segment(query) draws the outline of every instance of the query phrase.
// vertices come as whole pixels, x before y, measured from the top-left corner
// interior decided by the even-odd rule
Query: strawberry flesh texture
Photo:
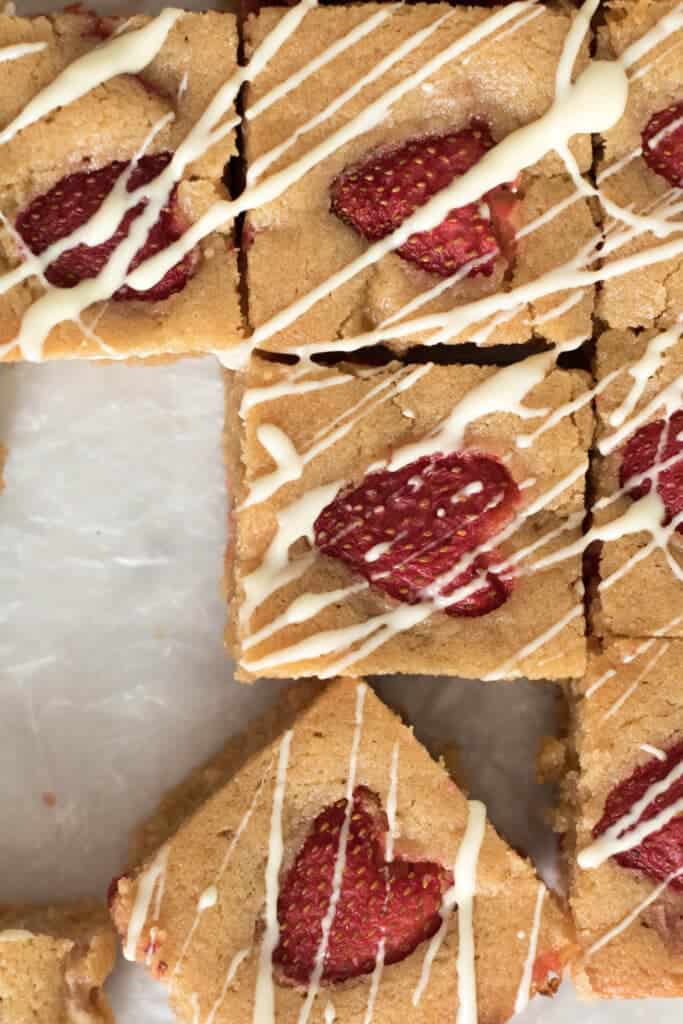
[[[683,815],[678,815],[661,829],[644,839],[637,847],[615,855],[615,859],[621,866],[641,871],[653,880],[662,881],[673,872],[683,867]],[[593,830],[594,837],[598,837],[627,813],[649,788],[666,777],[683,759],[683,741],[679,741],[667,751],[665,761],[654,758],[639,767],[626,779],[617,785],[610,793],[606,801],[603,816]],[[679,778],[647,807],[639,820],[641,822],[651,819],[667,807],[683,797],[683,778]],[[670,881],[671,888],[683,890],[683,875]]]
[[[94,215],[129,165],[121,160],[89,172],[78,172],[65,177],[46,193],[35,198],[19,215],[16,222],[16,230],[32,253],[39,255],[52,244],[68,236],[88,221]],[[128,234],[133,222],[142,212],[147,203],[143,200],[125,214],[113,236],[97,246],[78,245],[66,251],[45,270],[45,277],[50,283],[60,288],[70,288],[99,274],[117,247]],[[174,189],[168,201],[130,265],[131,270],[178,239],[183,233]],[[153,301],[162,300],[184,288],[196,262],[193,254],[188,254],[165,274],[161,280],[145,291],[137,291],[125,285],[116,291],[112,298],[120,301],[134,299]],[[140,158],[130,176],[126,190],[131,192],[157,177],[171,161],[172,154],[167,152]]]
[[[503,464],[494,458],[469,451],[423,457],[396,471],[381,471],[369,474],[358,486],[345,487],[321,513],[314,525],[316,545],[324,553],[337,558],[395,599],[408,604],[420,603],[424,589],[455,566],[459,560],[491,538],[511,517],[521,498],[518,487]],[[494,551],[480,552],[466,569],[444,585],[440,593],[446,596],[478,578],[482,585],[443,609],[452,616],[477,616],[486,614],[506,602],[513,585],[512,575],[492,572],[488,567],[502,560]],[[365,557],[374,547],[387,544],[391,546],[370,561]]]
[[[387,237],[428,200],[474,166],[494,144],[487,124],[474,120],[467,129],[446,134],[420,137],[372,156],[364,162],[348,169],[335,179],[331,188],[331,210],[371,242]],[[468,276],[493,273],[496,258],[503,252],[511,261],[514,231],[512,226],[518,201],[509,187],[501,186],[485,195],[488,213],[476,202],[451,210],[443,222],[431,230],[413,234],[396,250],[400,256],[439,276],[448,277],[473,260],[485,259],[483,263],[471,269]]]
[[[648,471],[657,463],[661,464],[679,455],[680,459],[659,473],[657,481],[657,492],[665,507],[668,522],[683,511],[683,409],[675,411],[669,419],[655,421],[640,428],[631,438],[625,447],[620,472],[620,487],[627,487],[630,479]],[[630,496],[636,499],[641,498],[651,491],[652,482],[649,478],[629,489]],[[676,528],[678,533],[683,533],[683,521]],[[666,437],[661,436],[666,429]]]
[[[644,161],[654,172],[663,177],[673,186],[683,188],[683,101],[659,111],[652,116],[642,133],[642,151]],[[679,120],[682,122],[665,134],[652,145],[652,140]]]
[[[385,843],[388,824],[377,795],[360,785],[354,791],[345,862],[339,898],[329,937],[321,981],[325,984],[333,984],[373,972],[381,939],[385,939],[385,964],[391,964],[403,960],[421,943],[435,934],[441,923],[440,911],[443,895],[453,882],[450,873],[438,864],[426,861],[410,862],[399,857],[388,863],[385,858]],[[324,809],[316,818],[281,887],[278,903],[280,940],[272,958],[286,979],[300,985],[308,984],[314,969],[322,935],[322,921],[327,913],[332,893],[333,877],[348,802],[342,799]]]

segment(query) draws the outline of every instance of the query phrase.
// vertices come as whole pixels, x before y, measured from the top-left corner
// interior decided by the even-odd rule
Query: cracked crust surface
[[[326,685],[293,688],[300,713],[286,701],[279,707],[280,719],[256,723],[254,745],[249,737],[240,768],[233,776],[235,742],[171,794],[148,827],[156,836],[152,850],[177,809],[192,813],[170,838],[163,900],[157,921],[148,919],[138,942],[138,958],[144,961],[146,948],[152,941],[151,971],[163,980],[172,976],[183,948],[182,968],[175,975],[171,999],[180,1016],[191,1018],[196,1000],[203,1014],[217,1004],[216,1024],[250,1019],[253,1010],[269,831],[279,744],[276,731],[293,728],[283,808],[284,864],[291,862],[310,823],[322,807],[343,797],[355,720],[356,685],[348,679]],[[407,728],[368,690],[365,702],[355,781],[378,793],[386,806],[389,767],[395,745],[398,752],[396,855],[434,857],[451,866],[468,820],[466,800],[443,769],[433,761]],[[483,1024],[501,1024],[510,1017],[529,945],[517,935],[531,927],[539,884],[528,862],[512,851],[488,825],[479,861],[474,915],[480,1019]],[[457,1002],[455,962],[458,941],[457,918],[454,914],[422,1000],[413,1008],[411,996],[421,974],[424,945],[400,963],[384,968],[375,1016],[387,1024],[400,1024],[408,1011],[417,1024],[444,1024],[453,1020]],[[536,962],[559,971],[574,950],[572,933],[559,902],[549,893],[545,899]],[[334,1003],[339,1018],[350,1024],[362,1024],[372,979],[366,976],[325,991]],[[133,904],[150,860],[119,883],[112,911],[119,930],[125,936]],[[294,1024],[301,1007],[302,993],[275,983],[277,1021]],[[195,918],[198,897],[211,885],[217,885],[217,903],[202,914],[189,946],[184,945]],[[250,806],[254,808],[223,874],[219,875],[225,852]],[[226,973],[235,952],[249,950],[232,983],[224,988]],[[326,1001],[325,994],[312,1005],[311,1024],[322,1024]],[[541,967],[534,978],[553,985]],[[505,970],[501,969],[500,950],[505,949]]]
[[[571,717],[568,771],[563,781],[559,829],[565,833],[564,850],[570,879],[570,904],[583,952],[621,922],[653,892],[657,883],[610,860],[594,870],[580,870],[576,861],[577,853],[591,842],[593,828],[602,816],[607,796],[619,781],[629,776],[637,766],[652,760],[652,753],[641,749],[641,743],[664,749],[683,737],[683,709],[680,699],[680,669],[683,645],[680,641],[655,640],[644,646],[642,641],[607,638],[603,653],[592,652],[586,677],[571,686]],[[671,922],[683,913],[682,893],[670,891],[645,910],[623,931],[591,956],[587,954],[573,972],[581,994],[611,998],[676,997],[683,996],[683,961],[680,954],[680,938]]]
[[[397,364],[366,371],[344,364],[334,368],[310,371],[317,384],[342,376],[334,386],[264,400],[249,406],[241,422],[229,407],[228,443],[229,463],[240,468],[233,478],[232,524],[227,571],[233,602],[228,638],[240,663],[240,679],[256,678],[247,661],[272,655],[274,661],[263,674],[288,677],[316,674],[345,652],[294,662],[276,659],[290,645],[324,630],[356,625],[397,606],[371,587],[324,608],[312,620],[286,625],[245,652],[244,644],[250,634],[272,622],[300,595],[346,588],[358,579],[341,561],[318,554],[303,575],[267,596],[248,621],[239,622],[246,576],[260,566],[276,532],[277,516],[293,502],[318,487],[361,480],[372,465],[386,458],[391,451],[429,435],[465,396],[497,372],[495,367],[431,366],[409,389],[395,390],[391,400],[370,400],[371,389],[397,380],[407,369]],[[538,556],[538,548],[522,559],[518,582],[510,598],[498,609],[478,618],[457,618],[437,613],[420,625],[395,636],[350,667],[351,674],[410,672],[482,677],[495,670],[555,625],[581,601],[581,559],[578,554],[532,574],[524,573]],[[548,491],[585,460],[592,435],[592,415],[586,406],[553,426],[527,449],[517,449],[515,437],[530,430],[529,423],[509,413],[495,412],[477,418],[467,426],[463,447],[489,453],[505,460],[518,483],[533,477],[534,483],[522,492],[526,504]],[[358,406],[359,412],[350,429],[305,464],[300,478],[279,488],[270,498],[247,508],[240,507],[256,479],[275,470],[275,463],[259,441],[258,432],[266,423],[280,429],[300,454],[331,430],[330,425]],[[504,677],[563,678],[581,675],[585,668],[584,618],[580,613],[552,638],[509,666]],[[580,534],[567,520],[584,509],[583,475],[550,503],[547,510],[530,516],[500,548],[506,554],[534,544],[554,531],[555,535],[541,546],[544,555],[572,543]],[[556,370],[529,393],[527,405],[555,409],[580,395],[587,387],[584,373]],[[284,384],[289,370],[256,358],[241,386],[255,389]]]
[[[0,174],[0,210],[11,222],[34,197],[48,190],[65,175],[134,157],[160,119],[171,112],[174,120],[157,134],[147,150],[152,153],[176,149],[236,65],[237,31],[233,15],[213,12],[183,15],[174,25],[156,58],[138,76],[120,75],[18,133],[4,146]],[[199,267],[181,291],[160,302],[129,301],[94,304],[82,316],[107,349],[72,322],[61,323],[51,331],[44,348],[44,357],[143,356],[223,349],[239,341],[242,333],[236,256],[230,224],[201,242]],[[44,41],[45,49],[14,61],[0,62],[0,129],[6,126],[32,98],[76,58],[93,49],[123,23],[123,19],[102,19],[90,14],[62,14],[31,19],[0,14],[0,45]],[[189,224],[197,220],[216,199],[228,197],[221,178],[226,164],[237,151],[233,131],[187,168],[178,189],[179,208]],[[17,333],[24,312],[44,291],[35,277],[0,295],[0,346],[10,343]],[[0,233],[0,274],[17,265],[21,258],[13,237],[4,229]],[[126,23],[129,31],[150,21],[138,16]],[[15,347],[7,358],[21,357]]]
[[[114,967],[116,946],[115,935],[105,907],[98,904],[85,903],[72,906],[0,906],[0,1017],[4,1024],[114,1024],[114,1018],[101,987]]]
[[[656,634],[683,638],[683,583],[672,570],[665,552],[656,546],[644,559],[643,553],[652,540],[650,532],[624,535],[601,544],[599,568],[601,581],[615,579],[609,586],[598,591],[593,602],[592,614],[596,633],[640,637]],[[598,382],[623,368],[596,399],[597,441],[610,436],[615,429],[609,422],[613,413],[622,406],[635,382],[626,371],[629,365],[643,356],[648,342],[657,333],[651,330],[640,333],[613,330],[603,334],[597,342],[595,370]],[[668,349],[661,366],[650,376],[632,414],[635,418],[669,385],[683,373],[683,340]],[[627,437],[614,451],[603,457],[595,456],[592,468],[596,500],[617,494],[620,489],[618,478]],[[624,514],[632,503],[629,495],[622,495],[605,507],[594,511],[594,522],[601,526]],[[667,544],[669,557],[683,570],[683,536],[674,530]],[[665,414],[658,407],[643,423],[659,419]],[[632,569],[619,575],[630,564]]]
[[[463,59],[453,60],[394,104],[391,115],[329,155],[281,197],[249,213],[247,220],[247,270],[251,327],[257,327],[364,252],[368,243],[329,212],[329,186],[337,174],[375,149],[422,135],[465,127],[473,116],[487,120],[496,141],[544,113],[554,96],[555,71],[569,23],[567,14],[546,9],[510,36],[501,31],[482,41]],[[294,138],[294,144],[269,167],[268,173],[279,171],[333,133],[391,87],[490,16],[490,9],[417,3],[398,10],[348,52],[331,61],[270,108],[246,124],[246,156],[251,166],[268,151]],[[359,274],[267,342],[267,348],[280,349],[306,343],[329,342],[373,328],[441,279],[390,253],[372,268]],[[580,200],[559,211],[552,220],[519,240],[517,261],[510,282],[503,280],[501,260],[492,276],[465,279],[420,308],[420,313],[441,312],[528,280],[563,263],[596,233],[588,203]],[[374,3],[311,10],[291,41],[284,45],[248,89],[247,108],[382,7]],[[567,196],[573,189],[558,158],[551,154],[521,174],[521,221],[528,224]],[[359,79],[359,67],[372,68],[415,33],[446,15],[447,19],[430,38],[317,127],[297,138],[295,132]],[[536,332],[532,320],[545,316],[568,297],[559,292],[494,327],[488,339],[489,344],[525,342]],[[542,334],[553,342],[591,333],[592,289],[588,289],[568,311],[543,321]],[[246,22],[247,52],[251,52],[284,14],[273,7]],[[571,146],[583,172],[591,166],[590,137],[575,138]],[[452,336],[465,342],[480,324]],[[577,70],[585,64],[587,48],[577,62]],[[400,351],[406,341],[389,342]],[[295,276],[288,271],[291,265],[300,269]]]

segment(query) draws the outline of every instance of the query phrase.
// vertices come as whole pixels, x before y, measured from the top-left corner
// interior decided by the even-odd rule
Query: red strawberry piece
[[[624,449],[623,460],[620,469],[620,487],[628,487],[629,480],[646,472],[656,465],[664,463],[680,455],[680,459],[661,471],[657,479],[657,492],[665,506],[668,522],[683,511],[683,408],[666,420],[657,420],[642,427],[631,437]],[[637,500],[650,492],[652,483],[649,478],[629,489],[630,495]],[[683,533],[683,521],[677,527],[677,532]]]
[[[403,603],[414,604],[423,599],[423,591],[439,577],[451,571],[462,558],[490,539],[512,516],[520,501],[520,491],[504,465],[493,457],[471,452],[459,452],[424,457],[395,471],[383,470],[367,475],[358,486],[346,486],[320,514],[314,525],[316,544],[323,553],[338,558],[378,588]],[[482,586],[443,609],[452,616],[473,616],[486,614],[502,604],[509,596],[513,583],[511,573],[495,573],[489,567],[502,560],[494,551],[480,552],[466,569],[443,587],[442,594],[448,595],[478,577]]]
[[[660,111],[652,116],[642,133],[642,147],[643,159],[653,171],[663,177],[672,185],[678,188],[683,187],[683,102],[679,102]]]
[[[562,957],[557,950],[549,950],[538,955],[534,961],[532,972],[532,987],[534,992],[555,992],[559,986],[563,969]]]
[[[662,881],[671,873],[683,867],[683,815],[678,815],[660,830],[647,837],[637,847],[615,855],[615,859],[621,866],[641,871],[653,880]],[[596,838],[622,818],[646,792],[652,786],[666,777],[683,759],[683,741],[679,741],[667,751],[665,760],[654,758],[635,769],[631,775],[616,786],[610,793],[606,801],[603,816],[593,830],[593,834]],[[647,807],[640,818],[640,822],[647,821],[675,802],[683,797],[683,778],[679,778]],[[683,875],[670,882],[672,888],[683,890]]]
[[[32,253],[39,255],[53,243],[73,233],[94,215],[129,164],[117,161],[91,172],[80,172],[66,176],[46,193],[35,198],[19,215],[16,222],[17,231]],[[50,283],[61,288],[72,288],[81,281],[98,275],[116,248],[128,234],[132,223],[142,212],[146,204],[143,200],[124,215],[114,235],[108,241],[92,247],[81,244],[66,251],[46,269],[45,276]],[[174,189],[169,200],[130,265],[131,270],[178,239],[184,231]],[[125,285],[112,296],[117,300],[138,299],[157,302],[184,288],[194,268],[196,257],[191,253],[167,272],[163,278],[147,291],[137,291]],[[154,179],[165,169],[173,155],[167,152],[141,158],[131,173],[127,188],[131,192]]]
[[[468,128],[443,135],[422,136],[375,154],[363,162],[348,168],[331,185],[331,210],[368,240],[377,241],[389,235],[432,197],[475,165],[495,143],[486,123],[473,120]],[[481,201],[452,210],[441,224],[431,230],[412,235],[397,251],[399,255],[432,273],[448,278],[468,262],[485,258],[485,262],[471,269],[468,276],[492,273],[496,258],[503,252],[508,260],[512,260],[514,239],[514,218],[518,201],[508,185],[491,190]]]
[[[365,787],[356,787],[354,794],[341,888],[329,937],[322,977],[323,983],[332,984],[373,972],[381,939],[385,939],[385,963],[392,964],[404,959],[421,943],[435,934],[441,924],[440,911],[443,895],[452,883],[451,874],[438,864],[427,861],[411,862],[398,857],[388,863],[385,858],[385,844],[388,825],[378,797]],[[346,815],[347,801],[342,799],[324,809],[316,818],[281,887],[278,903],[280,940],[273,957],[287,980],[306,986],[313,972],[322,935],[322,922],[328,911],[341,832]]]

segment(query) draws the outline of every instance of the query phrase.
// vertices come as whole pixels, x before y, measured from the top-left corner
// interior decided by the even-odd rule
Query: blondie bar
[[[680,394],[683,377],[683,324],[658,332],[609,331],[602,335],[597,344],[596,370],[599,392],[596,401],[599,453],[592,467],[595,481],[594,530],[600,540],[599,581],[593,607],[596,632],[628,636],[683,636],[683,456],[683,407]]]
[[[671,25],[660,35],[657,45],[648,48],[630,67],[628,103],[623,117],[611,130],[603,134],[597,179],[599,188],[606,198],[638,215],[674,222],[680,217],[681,156],[683,152],[683,80],[679,69],[683,29]],[[645,266],[641,257],[631,271],[607,280],[598,297],[597,310],[601,318],[614,328],[665,326],[675,321],[683,307],[683,251],[674,257]],[[599,33],[599,53],[608,58],[623,57],[634,44],[638,44],[677,7],[675,0],[618,0],[606,6],[604,24]],[[656,236],[646,223],[640,226],[616,223],[608,216],[612,228],[604,255],[607,267],[616,261],[635,257],[671,239]]]
[[[175,242],[216,200],[227,196],[223,180],[226,165],[235,152],[234,110],[230,104],[209,124],[201,120],[220,88],[237,68],[237,32],[234,16],[216,12],[196,14],[167,10],[156,18],[107,19],[83,12],[31,18],[0,14],[0,358],[18,358],[147,356],[227,348],[240,340],[241,327],[236,256],[230,223],[208,236],[151,287],[139,291],[126,283],[127,274],[146,259]]]
[[[653,639],[640,641],[623,639],[608,643],[602,653],[591,656],[586,679],[572,685],[572,721],[569,750],[569,770],[564,783],[561,829],[567,832],[565,847],[570,879],[570,903],[584,955],[575,977],[582,994],[615,998],[683,996],[683,782],[683,704],[680,693],[681,642]]]
[[[313,8],[247,88],[245,123],[248,182],[251,186],[308,165],[285,190],[248,212],[245,236],[250,321],[263,348],[283,349],[332,343],[370,331],[399,351],[416,338],[395,337],[384,322],[456,309],[464,304],[523,285],[566,263],[594,238],[596,231],[587,200],[570,200],[574,187],[560,158],[551,152],[521,173],[520,177],[453,211],[435,231],[412,235],[406,243],[337,287],[324,284],[367,250],[370,243],[386,237],[413,211],[480,160],[494,144],[542,115],[553,101],[557,67],[570,24],[569,14],[539,5],[534,11],[521,11],[495,29],[493,19],[507,16],[503,9],[420,3],[395,7],[371,4]],[[521,343],[540,333],[552,341],[590,335],[593,292],[589,286],[579,294],[560,291],[529,304],[522,302],[466,329],[454,329],[447,340]],[[282,9],[266,8],[245,23],[246,51],[251,55],[284,18]],[[269,320],[321,287],[322,295],[282,330]],[[587,171],[592,160],[589,136],[575,135],[571,146],[580,170]],[[587,44],[578,56],[576,74],[587,64]],[[390,110],[377,107],[392,95]]]
[[[146,831],[163,843],[112,888],[112,913],[129,959],[146,962],[155,976],[168,984],[171,1003],[181,1020],[209,1019],[215,1024],[256,1019],[270,1013],[284,1024],[337,1020],[360,1024],[370,1016],[378,1024],[395,1024],[403,1018],[433,1024],[454,1020],[458,1006],[484,1024],[499,1024],[525,1005],[533,991],[552,993],[575,946],[560,902],[538,881],[529,863],[509,848],[486,821],[485,807],[467,801],[447,774],[365,684],[340,679],[325,687],[309,684],[293,687],[280,706],[279,719],[256,725],[257,743],[249,738],[239,766],[235,743],[168,797]],[[177,805],[192,814],[168,836]]]
[[[0,907],[0,1016],[5,1024],[114,1024],[114,1019],[101,988],[114,966],[116,947],[115,934],[104,906],[88,903],[74,906],[24,907]]]
[[[553,353],[544,353],[503,369],[467,365],[397,364],[372,369],[346,364],[331,368],[277,365],[255,358],[248,373],[228,387],[227,452],[234,506],[227,564],[228,586],[232,600],[229,642],[238,661],[238,677],[332,675],[341,666],[350,674],[407,672],[494,678],[581,676],[586,665],[579,534],[584,512],[584,480],[593,427],[584,373],[555,369]]]

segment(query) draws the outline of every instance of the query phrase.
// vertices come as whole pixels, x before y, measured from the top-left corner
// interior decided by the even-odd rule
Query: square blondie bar
[[[442,234],[427,245],[415,234],[399,252],[391,252],[335,288],[325,283],[367,250],[370,241],[386,236],[422,199],[414,193],[430,196],[473,165],[492,145],[545,112],[553,100],[557,65],[570,24],[569,14],[542,6],[494,29],[488,26],[504,9],[417,3],[396,8],[375,4],[313,8],[246,90],[245,134],[248,183],[254,186],[283,174],[291,177],[284,192],[247,213],[245,240],[250,321],[262,347],[283,350],[314,344],[334,348],[334,343],[370,331],[401,352],[417,335],[395,337],[384,322],[450,311],[478,299],[510,291],[569,261],[596,235],[588,202],[570,199],[573,186],[560,159],[552,153],[523,172],[519,180],[489,194],[452,218]],[[522,302],[484,321],[450,331],[449,342],[522,343],[539,334],[552,341],[590,335],[593,293],[590,287],[579,294],[555,293],[532,305]],[[246,52],[250,56],[283,19],[282,9],[266,8],[245,23]],[[572,150],[582,172],[592,165],[590,138],[578,134],[572,141]],[[322,292],[311,307],[287,318],[286,329],[269,320],[303,300],[318,287]],[[586,46],[577,60],[577,73],[587,64]],[[377,107],[390,93],[395,98],[388,111]]]
[[[563,786],[562,831],[566,831],[564,851],[569,868],[570,904],[584,956],[574,975],[582,995],[615,998],[683,996],[683,865],[681,841],[683,785],[680,777],[683,764],[683,704],[680,693],[680,669],[683,646],[679,640],[621,640],[607,642],[602,653],[591,654],[586,679],[572,684],[569,768]]]
[[[178,239],[216,200],[228,197],[223,181],[226,165],[236,151],[234,130],[227,130],[235,110],[227,109],[209,135],[196,127],[220,87],[236,70],[238,41],[235,17],[217,12],[198,14],[168,10],[155,18],[111,19],[88,13],[69,13],[31,18],[0,15],[0,140],[0,358],[101,357],[153,356],[227,348],[241,340],[241,324],[236,253],[230,223],[207,237],[150,288],[139,291],[123,283],[128,271]],[[135,234],[147,214],[144,197],[135,205],[125,197],[167,172],[171,179],[163,189],[158,217]],[[168,163],[182,152],[187,155],[176,169]],[[85,225],[95,233],[85,237]]]
[[[680,383],[683,378],[683,325],[675,325],[666,331],[607,331],[597,342],[596,369],[599,393],[596,399],[598,452],[592,468],[595,494],[593,518],[595,532],[600,536],[599,579],[593,602],[593,619],[597,633],[637,637],[658,636],[683,637],[683,526],[680,521],[683,508],[683,412],[681,408]]]
[[[236,740],[171,793],[147,825],[148,856],[112,886],[112,913],[128,959],[146,963],[154,976],[168,985],[171,1004],[181,1019],[208,1016],[216,1024],[257,1020],[263,1004],[271,1006],[279,1022],[342,1020],[348,1024],[362,1024],[369,1012],[376,1024],[396,1024],[407,1014],[418,1024],[445,1024],[472,1006],[481,1024],[499,1024],[525,1006],[534,992],[553,993],[576,945],[562,902],[539,881],[530,864],[496,834],[481,803],[468,802],[445,771],[365,684],[341,679],[326,686],[303,684],[290,688],[278,703],[277,714],[247,730],[240,760]],[[322,926],[334,892],[336,897],[326,938]]]
[[[681,76],[681,47],[683,43],[683,29],[669,25],[655,45],[648,48],[629,68],[629,94],[624,115],[610,131],[604,133],[597,168],[597,184],[606,198],[638,215],[667,219],[675,224],[680,218],[680,182],[670,161],[672,133],[678,134],[683,107],[683,82]],[[647,266],[638,261],[631,271],[606,280],[598,296],[597,313],[612,328],[667,326],[676,320],[683,308],[683,256],[682,252],[673,258],[659,261]],[[623,57],[629,47],[642,41],[676,6],[675,0],[617,0],[605,6],[604,23],[598,34],[598,54],[608,59]],[[634,228],[627,224],[617,224],[608,214],[607,221],[611,228],[604,256],[607,267],[616,261],[635,257],[675,239],[676,235],[658,237],[644,226]]]
[[[114,1018],[101,988],[114,967],[116,948],[115,934],[104,905],[86,903],[70,906],[0,906],[0,1012],[3,1024],[114,1024]]]
[[[331,368],[277,365],[256,357],[247,374],[228,387],[226,442],[233,506],[226,574],[232,603],[228,639],[237,660],[239,677],[329,675],[342,665],[347,673],[429,673],[491,678],[540,677],[564,678],[583,674],[585,663],[580,537],[584,508],[584,480],[593,427],[584,373],[554,369],[553,354],[545,353],[507,368],[398,363],[372,368],[343,364]]]

